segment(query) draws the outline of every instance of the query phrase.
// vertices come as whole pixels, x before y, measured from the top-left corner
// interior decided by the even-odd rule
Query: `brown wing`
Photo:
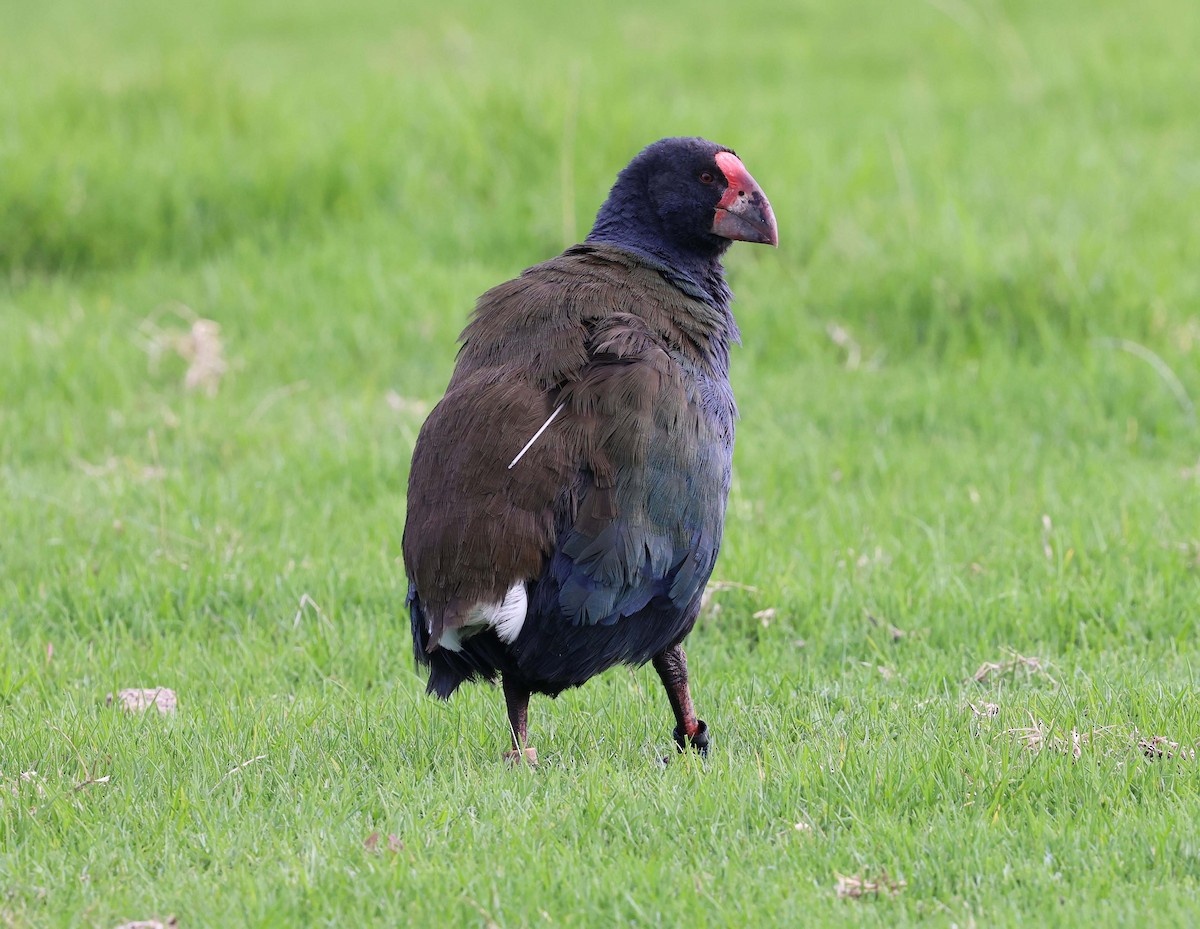
[[[408,487],[408,513],[403,542],[405,563],[432,626],[431,641],[436,641],[443,626],[457,626],[462,611],[481,601],[499,602],[514,581],[540,574],[554,539],[553,508],[558,489],[566,484],[572,469],[564,452],[561,434],[549,429],[539,439],[537,453],[524,455],[516,467],[507,467],[554,410],[546,393],[518,375],[492,368],[459,380],[429,416],[417,440]]]

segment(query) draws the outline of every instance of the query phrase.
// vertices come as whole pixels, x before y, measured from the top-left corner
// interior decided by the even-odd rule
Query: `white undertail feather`
[[[565,404],[560,403],[554,410],[544,424],[539,428],[508,465],[508,469],[512,469],[526,453],[534,443],[550,425],[562,410]]]
[[[494,613],[490,622],[500,639],[509,645],[516,640],[523,626],[527,613],[528,601],[524,583],[518,583],[511,587],[499,605],[499,609]]]
[[[462,630],[457,628],[444,629],[438,641],[439,647],[453,652],[457,652],[461,651],[461,634]]]
[[[522,629],[527,613],[528,603],[527,594],[524,582],[518,582],[511,587],[499,603],[480,602],[474,605],[467,613],[466,621],[459,627],[444,629],[438,641],[439,647],[455,652],[461,651],[462,641],[490,625],[502,641],[509,645],[516,640]]]

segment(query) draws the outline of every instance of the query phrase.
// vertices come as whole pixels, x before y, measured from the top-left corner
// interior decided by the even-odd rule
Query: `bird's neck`
[[[726,240],[685,245],[672,241],[640,204],[609,200],[602,208],[586,241],[612,245],[645,256],[674,284],[690,296],[704,301],[724,314],[729,314],[732,295],[725,281],[721,257],[730,243]]]
[[[656,265],[668,281],[693,298],[699,299],[723,313],[728,313],[733,295],[725,282],[725,270],[721,265],[721,252],[701,252],[671,245],[637,229],[602,224],[599,218],[586,240],[595,244],[613,245],[648,259],[648,264]]]

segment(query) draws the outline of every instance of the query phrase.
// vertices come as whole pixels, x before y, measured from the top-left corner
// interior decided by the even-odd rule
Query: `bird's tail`
[[[495,659],[502,646],[492,630],[486,630],[470,638],[461,650],[455,651],[439,647],[432,639],[425,607],[411,583],[407,600],[412,628],[414,657],[417,664],[429,667],[430,674],[426,690],[430,694],[445,700],[465,681],[481,678],[494,683],[498,673]]]

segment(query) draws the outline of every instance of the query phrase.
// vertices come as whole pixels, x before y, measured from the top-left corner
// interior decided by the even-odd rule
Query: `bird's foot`
[[[515,750],[511,750],[504,752],[503,757],[506,763],[511,767],[515,767],[525,764],[535,768],[538,764],[538,760],[536,748],[530,746],[525,748],[521,751]]]
[[[702,757],[707,756],[710,739],[709,738],[707,724],[699,719],[696,732],[690,736],[686,735],[678,726],[673,731],[673,737],[677,745],[679,752],[686,752],[689,745],[697,750]]]

